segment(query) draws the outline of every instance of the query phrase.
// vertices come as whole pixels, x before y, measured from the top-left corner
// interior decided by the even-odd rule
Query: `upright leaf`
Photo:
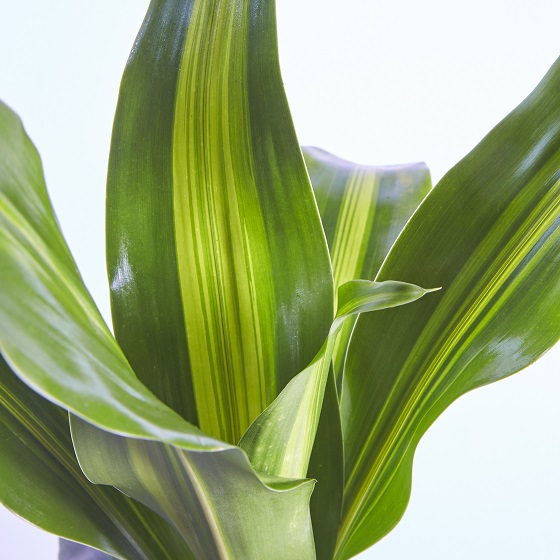
[[[128,64],[123,81],[115,123],[108,183],[108,260],[116,336],[141,379],[170,406],[210,434],[235,444],[252,421],[278,395],[291,378],[306,366],[322,344],[332,319],[333,292],[329,257],[316,205],[292,124],[279,72],[274,1],[246,0],[153,0]]]
[[[310,483],[298,481],[285,488],[278,488],[274,480],[270,486],[259,479],[241,450],[211,438],[187,422],[157,399],[135,376],[118,345],[109,332],[82,281],[60,231],[45,189],[39,157],[14,114],[4,104],[0,107],[0,191],[0,351],[20,378],[39,393],[90,423],[89,432],[94,434],[98,442],[120,439],[125,442],[122,455],[103,456],[104,461],[114,461],[121,466],[126,463],[128,446],[146,451],[139,459],[143,469],[157,471],[157,456],[149,452],[154,447],[165,455],[182,457],[185,479],[193,485],[203,485],[212,489],[189,514],[200,521],[195,534],[182,532],[183,542],[181,553],[168,552],[175,557],[187,557],[186,547],[196,550],[199,535],[213,534],[217,546],[232,551],[241,519],[225,516],[220,519],[221,530],[216,532],[207,511],[224,506],[223,497],[245,490],[250,499],[255,487],[259,488],[259,511],[255,513],[251,527],[244,527],[246,538],[242,539],[249,560],[273,557],[278,549],[276,545],[296,523],[298,529],[291,544],[294,558],[305,560],[313,557],[313,546],[308,507]],[[75,439],[76,446],[80,449],[80,466],[87,472],[94,469],[99,458],[99,447],[87,448],[93,438]],[[159,503],[146,505],[163,514],[166,502],[177,498],[177,489],[170,484],[167,489],[174,494],[158,493]],[[269,521],[281,507],[285,513],[273,527]],[[164,525],[165,530],[155,536],[163,539],[174,531]],[[186,507],[190,495],[184,494]]]
[[[374,279],[391,246],[412,214],[431,188],[429,171],[423,163],[384,167],[360,165],[344,160],[318,148],[304,147],[303,151],[320,212],[332,259],[336,287],[354,278]],[[310,465],[309,476],[319,480],[312,497],[312,515],[318,558],[331,558],[340,519],[342,502],[341,492],[329,491],[327,484],[338,490],[343,484],[343,460],[342,443],[333,440],[339,416],[337,403],[328,398],[323,405],[331,411],[323,411]],[[348,344],[357,316],[346,320],[339,333],[334,349],[333,362],[339,394],[342,385],[344,361]],[[329,475],[328,483],[323,477],[324,473]]]
[[[413,302],[432,290],[425,290],[417,286],[396,282],[379,283],[361,280],[355,280],[342,285],[338,291],[338,311],[324,344],[310,365],[292,380],[279,396],[253,423],[242,438],[240,446],[247,451],[252,465],[260,472],[287,477],[304,477],[310,468],[322,487],[312,501],[313,526],[317,557],[321,559],[331,559],[336,540],[336,533],[340,519],[343,478],[343,454],[338,399],[331,365],[334,346],[337,334],[345,321],[362,312],[374,311]]]
[[[304,147],[303,151],[317,201],[331,256],[336,288],[355,278],[374,280],[385,257],[404,226],[431,188],[430,174],[424,163],[389,166],[369,166],[356,164],[342,159],[316,147]],[[343,376],[344,358],[355,320],[348,320],[339,334],[334,353],[334,361],[337,383],[340,389]]]
[[[560,333],[560,65],[558,60],[533,93],[442,179],[409,222],[382,267],[377,280],[389,278],[429,285],[442,285],[443,291],[414,305],[360,317],[348,351],[341,404],[346,456],[346,482],[342,523],[337,546],[337,558],[350,558],[388,533],[402,515],[409,497],[412,456],[422,434],[448,405],[465,392],[515,373],[530,364],[558,340]]]

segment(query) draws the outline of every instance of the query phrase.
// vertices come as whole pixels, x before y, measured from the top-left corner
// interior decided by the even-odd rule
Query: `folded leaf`
[[[280,395],[255,421],[243,436],[240,445],[247,453],[253,466],[257,471],[277,476],[300,478],[306,476],[317,429],[335,341],[337,333],[346,319],[360,313],[379,310],[401,305],[415,301],[430,291],[411,284],[390,281],[379,283],[362,280],[353,280],[340,287],[338,293],[339,304],[337,315],[322,348],[309,366],[291,381]]]
[[[313,481],[266,480],[266,485],[248,469],[245,453],[236,448],[216,453],[190,452],[157,442],[126,438],[102,431],[74,417],[71,422],[76,451],[85,473],[95,483],[112,485],[162,515],[177,531],[192,551],[195,558],[213,559],[282,560],[286,558],[297,560],[311,560],[315,557],[309,508],[309,501],[313,486]]]
[[[346,161],[318,148],[306,146],[303,151],[317,201],[331,256],[336,288],[355,278],[374,280],[390,248],[410,217],[431,189],[431,181],[428,168],[422,163],[388,166],[365,166]],[[335,372],[339,389],[342,382],[344,359],[355,320],[348,320],[339,334],[334,353]]]
[[[322,344],[332,319],[333,291],[329,257],[317,209],[284,94],[278,63],[274,1],[245,0],[183,0],[175,1],[153,0],[128,64],[122,84],[113,137],[108,184],[107,213],[108,262],[115,333],[139,377],[166,403],[210,434],[235,444],[252,421],[278,394],[289,380],[306,366]]]
[[[346,482],[342,522],[335,558],[349,558],[377,541],[395,525],[404,511],[409,496],[412,456],[422,434],[450,403],[469,390],[513,374],[533,362],[556,342],[560,335],[560,99],[560,61],[556,62],[536,90],[468,155],[444,177],[413,216],[386,259],[377,279],[391,278],[426,285],[441,285],[443,291],[412,306],[359,317],[347,355],[341,406],[346,458]]]
[[[294,558],[308,559],[314,546],[309,523],[302,523],[303,509],[308,513],[308,497],[298,485],[280,492],[275,486],[266,486],[256,475],[242,451],[207,436],[159,401],[135,376],[118,345],[109,332],[85,287],[59,229],[46,192],[39,157],[16,116],[5,106],[0,104],[0,286],[0,350],[20,378],[42,395],[96,426],[89,428],[101,439],[104,434],[111,441],[116,438],[110,432],[132,438],[131,445],[144,445],[146,450],[145,463],[152,469],[149,441],[155,440],[152,446],[170,455],[179,454],[185,458],[184,465],[193,485],[202,477],[203,483],[212,488],[217,500],[243,487],[249,492],[258,484],[260,489],[262,526],[251,526],[256,535],[272,531],[285,536],[296,520],[300,525],[292,543],[299,553]],[[293,513],[293,519],[286,514],[272,529],[270,525],[271,503]],[[81,467],[87,471],[99,456],[99,449],[91,449],[91,455],[80,457]],[[231,517],[220,520],[227,535],[240,521]],[[275,551],[260,547],[248,559],[266,558]],[[197,476],[197,460],[210,466]],[[200,507],[217,507],[221,504],[201,502]],[[75,442],[82,452],[88,440]],[[190,535],[189,546],[196,545],[196,535]],[[165,502],[170,496],[159,493],[158,498]],[[221,544],[220,533],[215,533],[216,541]],[[103,460],[121,459],[116,455]],[[200,512],[192,511],[195,518]]]
[[[20,381],[0,356],[0,485],[0,502],[16,514],[44,530],[81,542],[122,559],[176,558],[188,556],[188,549],[171,526],[157,515],[114,489],[91,484],[82,473],[75,456],[68,424],[68,414],[62,409],[45,400]]]

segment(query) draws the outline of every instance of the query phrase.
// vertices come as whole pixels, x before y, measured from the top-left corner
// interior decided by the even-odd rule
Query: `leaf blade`
[[[290,117],[280,77],[276,41],[274,2],[234,2],[234,9],[225,1],[213,3],[183,1],[174,3],[154,1],[127,70],[117,117],[117,124],[109,176],[108,201],[108,254],[116,335],[131,357],[141,345],[149,345],[151,357],[139,348],[138,373],[159,396],[194,422],[192,402],[196,402],[196,423],[212,435],[235,444],[251,421],[272,401],[289,380],[309,362],[321,344],[332,318],[332,281],[327,248],[309,181]],[[167,345],[159,346],[158,324],[167,321],[167,316],[174,318],[163,329],[183,354],[188,346],[189,364]],[[164,84],[165,115],[160,118],[161,84],[151,78],[164,67],[170,85]],[[176,375],[191,380],[170,398]],[[156,110],[144,120],[133,117],[144,104]],[[182,18],[184,29],[179,32],[174,22]],[[158,282],[160,267],[165,271],[165,282]],[[126,276],[126,287],[114,281]],[[182,392],[190,404],[179,404]],[[165,292],[172,283],[172,298]],[[143,171],[149,161],[151,173]],[[150,255],[158,251],[157,263]]]
[[[2,453],[0,457],[0,502],[13,512],[45,530],[104,551],[118,558],[145,559],[151,556],[170,557],[169,554],[182,555],[188,552],[173,529],[158,516],[115,490],[92,485],[84,476],[75,457],[69,430],[67,413],[36,394],[17,378],[0,355],[0,440],[2,444]],[[166,542],[163,548],[161,538]]]
[[[346,397],[342,395],[342,414],[348,446],[346,496],[337,558],[348,558],[376,541],[393,527],[406,507],[413,451],[424,431],[451,402],[467,391],[512,374],[530,364],[555,343],[560,335],[559,281],[560,226],[560,139],[558,131],[560,65],[557,61],[534,92],[443,178],[408,224],[381,269],[378,279],[388,275],[413,281],[433,281],[444,287],[442,293],[410,310],[383,312],[383,317],[366,317],[358,321],[348,355]],[[363,394],[368,395],[369,419],[365,413],[366,397],[358,395],[358,383]],[[382,368],[386,376],[382,382],[372,369]],[[396,480],[406,488],[399,493]],[[372,383],[378,383],[372,396]]]
[[[304,147],[303,151],[320,212],[333,264],[334,279],[336,288],[355,278],[374,280],[387,254],[408,220],[431,189],[431,180],[428,168],[422,163],[388,166],[366,166],[347,161],[316,147]],[[341,389],[345,356],[355,321],[348,321],[341,331],[334,351],[334,363],[338,389]]]

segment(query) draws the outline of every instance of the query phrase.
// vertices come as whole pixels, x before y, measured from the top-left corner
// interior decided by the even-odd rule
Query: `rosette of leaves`
[[[315,148],[299,149],[279,71],[273,0],[153,0],[125,70],[114,126],[107,192],[107,253],[114,331],[113,337],[87,291],[61,233],[46,191],[39,156],[14,113],[0,104],[0,501],[16,514],[63,538],[120,559],[346,559],[371,546],[393,528],[403,513],[409,496],[413,454],[420,438],[446,407],[467,391],[515,373],[545,353],[560,337],[560,63],[555,64],[534,92],[433,188],[424,164],[378,167],[356,165]],[[60,558],[77,557],[76,544],[63,541]]]

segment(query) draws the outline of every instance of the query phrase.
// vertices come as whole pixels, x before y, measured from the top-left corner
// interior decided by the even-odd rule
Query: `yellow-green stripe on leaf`
[[[274,2],[231,0],[169,2],[154,0],[128,65],[120,95],[113,142],[108,191],[108,254],[115,332],[142,379],[162,400],[213,436],[235,444],[250,424],[319,350],[332,320],[334,300],[329,255],[316,205],[285,98],[278,63]]]
[[[276,400],[261,414],[244,435],[239,445],[248,453],[251,463],[257,471],[277,476],[300,478],[306,476],[318,424],[336,336],[345,320],[357,314],[385,309],[406,304],[417,300],[430,291],[411,284],[390,281],[379,283],[363,280],[355,280],[344,284],[338,290],[339,308],[328,335],[321,349],[308,367],[292,380]]]
[[[356,325],[346,359],[345,382],[340,402],[346,455],[346,481],[342,521],[335,558],[349,558],[377,541],[396,524],[404,512],[410,491],[412,457],[420,437],[446,407],[465,392],[513,374],[533,362],[560,338],[560,126],[560,61],[556,62],[534,92],[442,179],[413,216],[386,259],[376,280],[391,279],[444,287],[441,292],[412,306],[361,316]]]
[[[411,216],[430,190],[431,182],[429,170],[424,163],[418,163],[389,166],[366,166],[347,161],[316,147],[304,147],[303,151],[320,212],[332,260],[335,288],[355,278],[374,280],[382,263],[394,242]],[[335,371],[339,388],[342,382],[344,358],[355,321],[347,321],[339,335],[334,354]]]
[[[18,379],[0,355],[0,439],[2,452],[0,456],[0,503],[22,518],[45,530],[103,551],[116,558],[148,560],[155,557],[169,560],[187,555],[188,550],[173,528],[157,515],[114,489],[93,485],[86,479],[77,462],[71,440],[67,413],[40,396]]]

